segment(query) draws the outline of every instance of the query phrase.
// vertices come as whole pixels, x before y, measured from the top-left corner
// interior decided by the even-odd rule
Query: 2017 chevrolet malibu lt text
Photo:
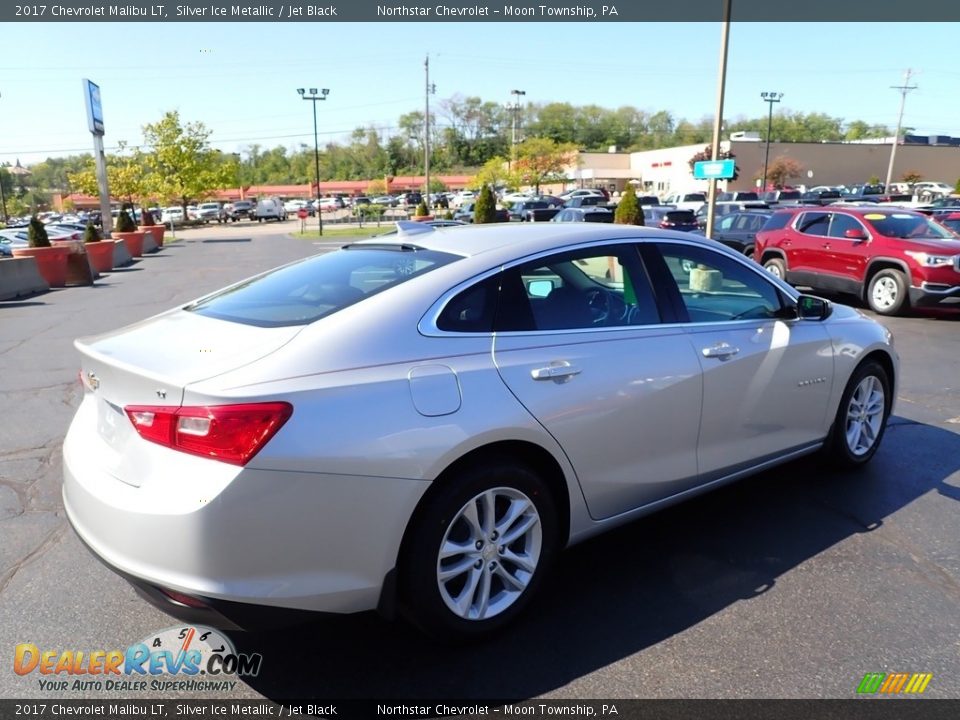
[[[116,332],[78,340],[85,394],[64,442],[64,497],[68,517],[81,539],[102,560],[172,612],[200,612],[238,625],[251,609],[289,609],[341,613],[394,608],[434,636],[462,641],[505,627],[527,607],[562,548],[653,511],[754,472],[818,451],[850,469],[867,463],[878,449],[895,395],[898,361],[889,332],[854,309],[801,294],[759,266],[715,242],[686,233],[625,226],[550,223],[416,230],[361,242],[267,272]]]

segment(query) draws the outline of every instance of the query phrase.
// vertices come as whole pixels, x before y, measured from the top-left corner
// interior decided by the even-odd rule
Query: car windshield
[[[872,225],[879,234],[889,237],[904,239],[931,238],[936,239],[955,239],[954,234],[926,216],[903,213],[884,214],[880,213],[867,213],[863,218]]]
[[[355,244],[338,251],[318,256],[274,270],[224,290],[183,308],[188,311],[209,317],[261,327],[278,327],[308,324],[385,290],[458,259],[456,255],[421,249],[406,245],[369,245]]]

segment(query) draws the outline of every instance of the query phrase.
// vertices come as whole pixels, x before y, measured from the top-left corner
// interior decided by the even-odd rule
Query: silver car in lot
[[[710,240],[683,233],[628,226],[546,223],[448,228],[376,238],[273,270],[127,328],[78,341],[85,393],[64,444],[64,504],[75,531],[97,556],[174,614],[203,617],[222,625],[246,623],[266,608],[348,613],[377,608],[390,616],[396,611],[437,637],[465,640],[500,629],[526,608],[563,547],[751,473],[818,451],[849,469],[865,464],[878,449],[895,396],[898,362],[889,331],[853,309],[801,294],[743,257]]]

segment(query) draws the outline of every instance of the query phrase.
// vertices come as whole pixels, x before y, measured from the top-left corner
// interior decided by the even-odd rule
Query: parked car
[[[952,212],[939,213],[935,213],[932,217],[942,225],[955,233],[955,234],[960,235],[960,211],[950,211]]]
[[[706,201],[706,194],[701,192],[683,192],[679,193],[672,193],[666,197],[663,204],[672,205],[678,209],[696,212]]]
[[[735,212],[722,217],[715,224],[711,238],[720,242],[738,252],[748,257],[753,257],[756,234],[762,229],[772,214],[771,211],[756,210]],[[698,229],[698,233],[703,231]]]
[[[614,219],[614,212],[608,208],[596,206],[588,206],[584,207],[569,207],[561,208],[559,212],[549,221],[553,222],[589,222],[612,223]]]
[[[802,194],[799,190],[772,190],[761,194],[760,199],[769,205],[778,204],[783,205],[800,203]]]
[[[452,220],[465,223],[473,223],[476,204],[475,200],[462,204],[453,214]],[[511,219],[507,210],[502,208],[495,208],[495,222],[507,222]]]
[[[244,218],[253,219],[255,212],[255,206],[254,202],[247,200],[239,200],[230,204],[227,213],[227,217],[231,222],[235,222]]]
[[[383,196],[378,196],[372,199],[372,204],[383,205],[390,207],[396,207],[398,203],[397,197],[386,195]]]
[[[323,212],[333,212],[340,209],[344,209],[345,205],[343,199],[337,196],[331,197],[323,197],[318,200],[318,208]]]
[[[829,208],[799,208],[776,211],[756,237],[755,258],[774,275],[794,284],[819,290],[852,294],[865,301],[872,310],[883,315],[902,314],[912,307],[933,306],[960,295],[960,240],[952,232],[924,214],[899,208],[834,206]]]
[[[479,639],[517,620],[540,590],[564,547],[739,478],[818,451],[840,467],[862,467],[877,453],[897,394],[899,364],[888,330],[853,309],[801,294],[741,256],[693,235],[613,225],[545,223],[448,229],[362,241],[269,271],[128,327],[76,341],[84,392],[63,444],[63,503],[68,520],[86,547],[167,611],[239,623],[245,614],[290,609],[343,613],[392,608],[432,635],[449,640]]]
[[[717,194],[716,202],[733,202],[756,201],[760,199],[755,191],[730,191]]]
[[[19,228],[10,228],[0,229],[0,256],[9,257],[13,255],[12,250],[15,248],[24,248],[29,247],[28,237],[26,230]]]
[[[562,205],[562,203],[559,198],[551,198],[550,200],[544,199],[537,199],[524,201],[513,204],[509,210],[509,219],[512,221],[531,222],[537,222],[548,221],[558,212]]]
[[[579,189],[570,190],[560,194],[558,197],[564,202],[572,198],[588,196],[597,196],[602,197],[606,200],[610,197],[606,190],[597,188],[577,188]]]
[[[608,202],[607,198],[602,195],[583,195],[568,198],[564,201],[562,206],[569,208],[601,206],[606,206]]]
[[[397,199],[399,207],[416,207],[422,200],[422,194],[419,192],[408,192],[401,194]]]
[[[667,229],[685,231],[689,232],[698,229],[696,215],[692,210],[666,207],[643,208],[645,225]]]
[[[287,218],[287,214],[280,199],[275,197],[259,199],[256,208],[253,212],[253,216],[260,222],[267,220],[285,221]]]
[[[935,198],[947,196],[955,192],[955,187],[943,182],[921,181],[914,184],[912,190],[915,197],[922,198]]]
[[[182,223],[184,220],[184,212],[182,207],[178,206],[173,206],[162,209],[161,222],[164,224],[172,224]]]
[[[226,214],[220,202],[208,202],[202,203],[197,207],[197,219],[206,222],[214,221],[223,223],[226,219]]]
[[[654,195],[641,195],[637,197],[637,202],[639,206],[644,207],[650,207],[657,206],[661,205],[660,199]]]
[[[761,201],[723,201],[715,203],[715,220],[724,216],[745,211],[764,211],[769,209],[769,205],[765,202]],[[696,215],[699,229],[705,229],[707,224],[708,205],[704,204],[697,210]]]

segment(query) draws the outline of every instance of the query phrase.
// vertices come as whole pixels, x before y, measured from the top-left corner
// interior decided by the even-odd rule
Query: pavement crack
[[[66,521],[60,517],[60,522],[46,535],[37,547],[18,561],[2,576],[0,576],[0,594],[2,594],[16,575],[33,561],[42,555],[64,535],[67,527]]]

